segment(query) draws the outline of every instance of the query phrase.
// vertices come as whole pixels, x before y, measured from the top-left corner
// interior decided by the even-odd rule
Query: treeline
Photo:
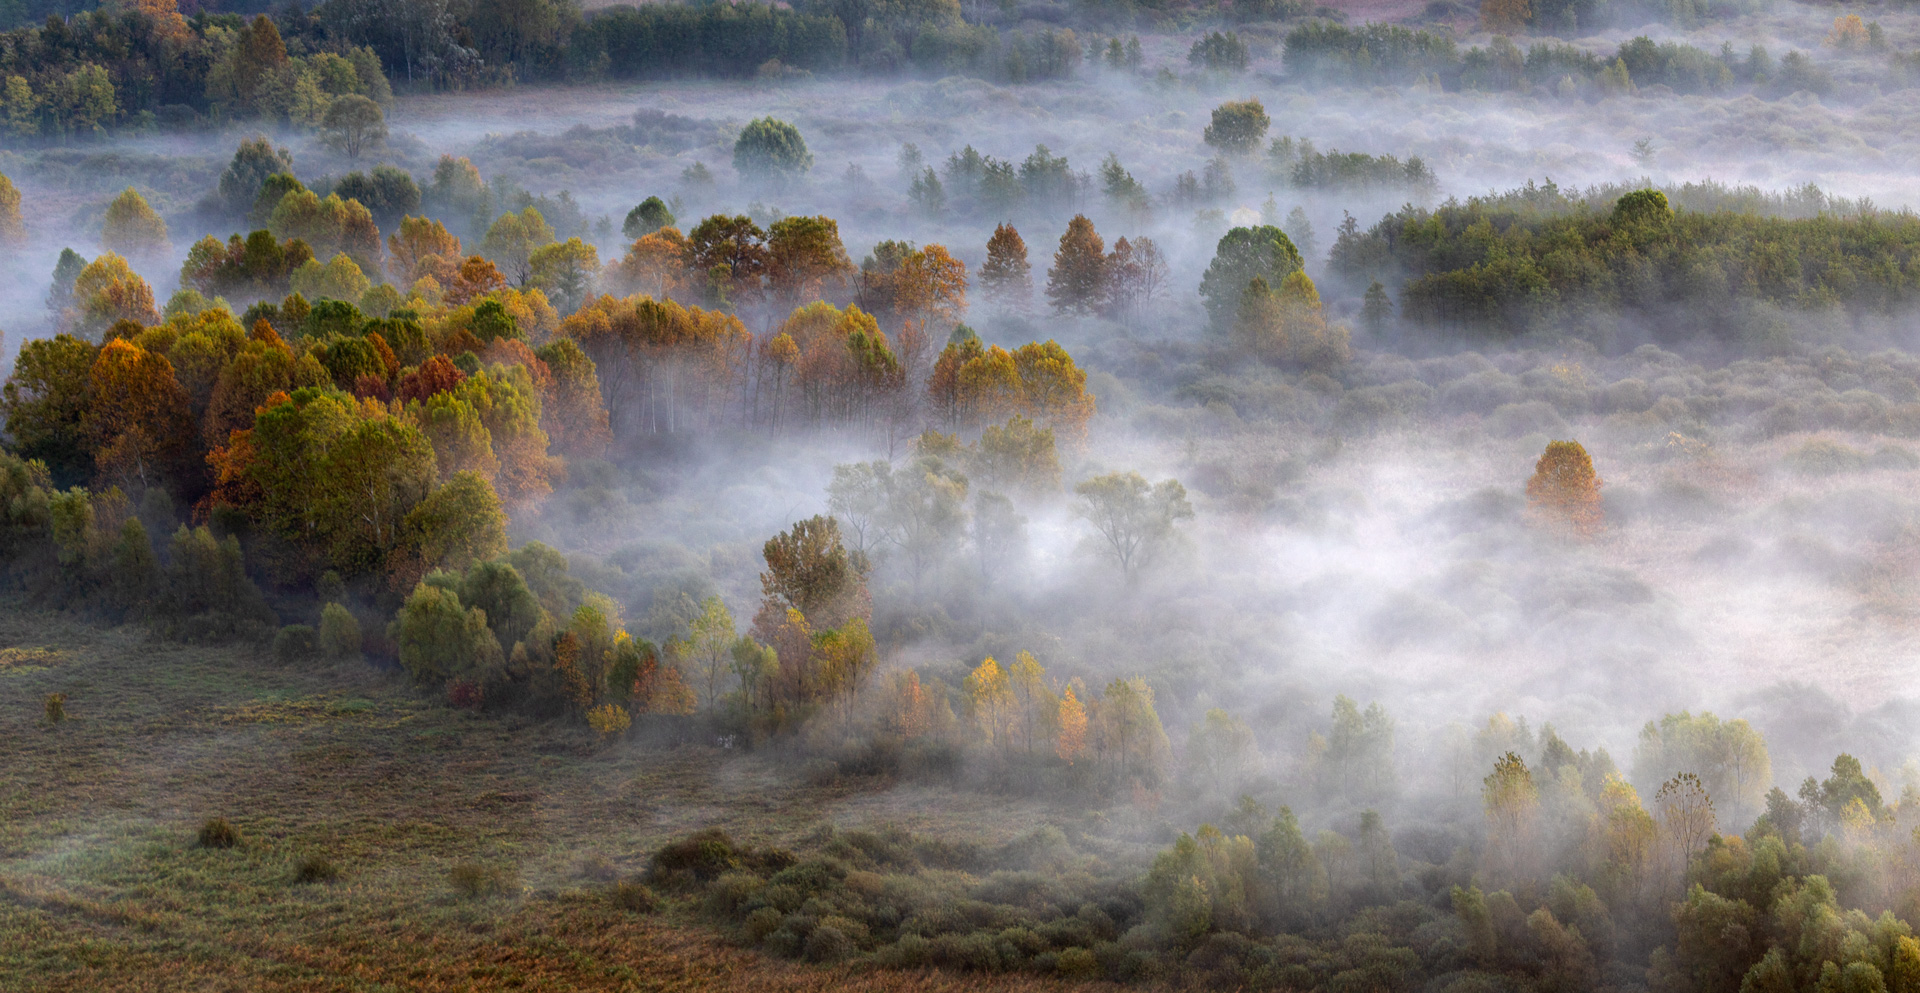
[[[1729,92],[1740,86],[1765,96],[1782,96],[1803,90],[1823,95],[1832,87],[1831,77],[1803,52],[1792,51],[1777,60],[1760,44],[1738,54],[1729,42],[1716,52],[1640,36],[1622,44],[1614,53],[1597,53],[1558,41],[1538,40],[1523,50],[1506,36],[1497,36],[1486,46],[1461,49],[1449,35],[1395,25],[1369,23],[1358,27],[1318,20],[1295,28],[1287,34],[1282,62],[1291,77],[1301,80],[1357,85],[1429,85],[1451,90],[1503,91],[1545,89],[1567,97],[1588,97],[1658,85],[1683,94]]]
[[[512,13],[458,0],[427,0],[419,4],[393,5],[364,0],[327,0],[315,13],[330,35],[379,52],[392,78],[445,87],[499,79],[538,80],[653,79],[690,75],[783,78],[797,73],[842,71],[968,73],[1015,82],[1070,76],[1083,61],[1083,47],[1071,29],[1005,30],[963,20],[958,2],[905,8],[857,0],[789,6],[757,3],[718,5],[655,4],[612,7],[585,14],[558,0],[531,0]]]
[[[0,33],[0,125],[15,138],[82,136],[121,128],[192,127],[204,121],[263,120],[319,128],[336,100],[350,96],[366,97],[378,104],[391,101],[390,87],[375,52],[311,32],[285,37],[274,21],[263,16],[248,22],[235,15],[196,15],[188,20],[168,1],[133,5],[118,13],[97,11]]]
[[[1756,302],[1796,309],[1842,308],[1852,313],[1889,313],[1911,299],[1920,238],[1920,220],[1902,212],[1784,219],[1721,211],[1674,211],[1664,192],[1644,190],[1623,195],[1606,211],[1579,204],[1570,210],[1545,210],[1506,199],[1451,202],[1437,209],[1404,208],[1364,232],[1350,221],[1331,251],[1331,269],[1356,288],[1380,279],[1398,283],[1401,316],[1417,323],[1506,336],[1541,329],[1570,317],[1576,335],[1588,332],[1594,316],[1632,314],[1658,327],[1701,324],[1728,340],[1739,340],[1752,329],[1741,318],[1745,304]]]
[[[1856,757],[1840,754],[1824,778],[1808,777],[1793,795],[1773,786],[1765,743],[1746,722],[1680,712],[1645,725],[1628,776],[1601,750],[1576,750],[1554,731],[1496,715],[1478,729],[1460,727],[1430,773],[1454,782],[1461,822],[1393,824],[1371,808],[1315,824],[1309,812],[1332,794],[1374,804],[1393,794],[1391,719],[1340,698],[1325,736],[1314,734],[1288,806],[1245,794],[1220,819],[1178,839],[1140,870],[1113,867],[1109,842],[1046,826],[995,849],[898,832],[822,832],[802,852],[750,850],[711,830],[668,845],[653,857],[645,881],[693,904],[743,941],[779,955],[819,962],[1149,982],[1178,980],[1225,988],[1594,990],[1632,986],[1657,990],[1920,989],[1920,942],[1895,912],[1912,915],[1915,791],[1889,802]],[[1214,710],[1188,736],[1181,781],[1198,793],[1244,781],[1254,737],[1243,723]],[[968,679],[976,749],[1021,751],[1026,707],[1016,692],[1002,704],[978,688],[1030,680],[1038,664],[1023,654],[1008,678],[986,661]],[[1139,787],[1104,832],[1142,831],[1159,793]],[[1057,746],[1077,718],[1049,735]]]

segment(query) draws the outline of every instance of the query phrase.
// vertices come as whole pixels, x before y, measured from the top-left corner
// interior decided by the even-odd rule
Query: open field
[[[1049,809],[947,791],[903,792],[808,785],[765,761],[697,747],[597,749],[585,731],[457,711],[416,699],[400,680],[362,668],[301,672],[235,649],[183,647],[7,607],[0,621],[0,729],[8,757],[0,771],[0,990],[385,990],[972,989],[980,982],[917,972],[862,975],[780,962],[734,948],[681,907],[641,916],[610,902],[608,878],[636,873],[663,840],[711,823],[765,843],[787,843],[822,821],[913,825],[936,815],[949,831],[994,841],[1048,818]],[[507,896],[465,899],[448,880],[462,862],[500,869],[512,882]],[[228,817],[242,839],[235,849],[198,848],[196,831],[211,816]],[[296,883],[297,864],[317,854],[338,869],[334,882]],[[50,692],[66,692],[68,720],[51,726],[42,713]],[[1058,985],[999,979],[996,989],[1054,988]]]

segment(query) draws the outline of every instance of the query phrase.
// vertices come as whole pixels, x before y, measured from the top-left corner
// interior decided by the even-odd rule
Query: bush
[[[725,833],[718,829],[705,829],[662,848],[652,859],[649,875],[656,882],[680,880],[689,877],[703,883],[718,879],[722,874],[743,867],[742,853]]]
[[[207,820],[199,830],[197,841],[199,847],[213,849],[229,849],[235,847],[239,842],[238,830],[224,818],[216,816]]]
[[[824,923],[814,929],[804,942],[805,955],[808,960],[819,963],[835,963],[850,957],[858,951],[852,939],[835,926]]]
[[[339,874],[337,867],[329,858],[321,854],[311,854],[301,859],[296,865],[295,874],[296,883],[305,884],[329,882],[337,878]]]
[[[505,869],[473,862],[465,862],[454,866],[449,875],[450,882],[457,892],[470,899],[501,895],[509,891],[513,881],[511,874]]]
[[[317,633],[313,627],[303,624],[291,624],[283,627],[275,634],[272,649],[275,658],[284,662],[300,662],[312,660],[319,652]]]
[[[1784,461],[1789,468],[1802,475],[1815,476],[1831,475],[1861,471],[1869,466],[1869,458],[1864,453],[1845,445],[1822,439],[1815,439],[1806,442],[1788,454]]]
[[[44,705],[45,716],[49,723],[56,724],[60,723],[66,718],[65,707],[66,695],[62,693],[52,693],[45,698]]]
[[[762,944],[781,927],[784,917],[781,911],[771,906],[763,906],[748,914],[743,924],[744,935],[749,943],[756,945]]]
[[[359,623],[352,613],[335,601],[326,605],[322,612],[318,635],[318,649],[324,657],[333,660],[357,659],[361,656],[363,640]]]
[[[1055,969],[1061,976],[1072,979],[1093,979],[1099,975],[1100,967],[1093,953],[1088,948],[1072,947],[1061,951],[1057,957]]]
[[[658,909],[660,899],[649,887],[636,880],[627,880],[615,885],[610,894],[610,900],[615,906],[634,913],[651,913]]]

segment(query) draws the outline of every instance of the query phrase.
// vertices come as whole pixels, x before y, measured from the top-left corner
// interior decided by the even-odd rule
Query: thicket
[[[1663,191],[1626,192],[1606,208],[1537,188],[1516,196],[1451,201],[1432,210],[1408,206],[1363,232],[1349,220],[1331,252],[1330,268],[1350,285],[1361,288],[1376,279],[1399,284],[1399,311],[1408,321],[1506,337],[1564,324],[1576,335],[1606,334],[1605,319],[1627,314],[1669,336],[1707,332],[1721,340],[1757,342],[1777,323],[1752,320],[1754,305],[1811,313],[1889,314],[1909,301],[1920,240],[1920,218],[1866,209],[1846,217],[1829,214],[1790,219],[1719,210],[1674,210]]]
[[[1406,823],[1396,830],[1374,809],[1334,819],[1316,833],[1290,808],[1244,795],[1220,823],[1181,834],[1147,863],[1121,852],[1130,827],[1118,821],[1097,835],[1047,826],[999,847],[937,841],[900,830],[816,831],[795,851],[749,849],[712,830],[669,845],[654,856],[648,881],[691,901],[743,943],[798,960],[1138,981],[1177,980],[1230,988],[1571,990],[1634,986],[1666,991],[1817,988],[1907,990],[1920,980],[1920,943],[1902,918],[1915,913],[1911,823],[1920,793],[1887,802],[1853,756],[1838,755],[1824,779],[1808,776],[1795,796],[1771,787],[1765,745],[1746,723],[1681,712],[1647,724],[1628,780],[1604,751],[1575,750],[1549,727],[1536,733],[1500,714],[1461,740],[1460,751],[1478,783],[1430,813],[1457,808],[1461,819]],[[1344,792],[1370,780],[1366,730],[1377,722],[1349,709],[1317,751],[1318,775]],[[1233,761],[1235,723],[1216,712],[1192,734],[1188,774],[1203,777]]]
[[[1329,21],[1313,21],[1289,31],[1281,60],[1290,76],[1299,80],[1358,85],[1429,85],[1451,90],[1511,91],[1544,88],[1566,97],[1592,97],[1657,85],[1682,94],[1732,92],[1739,86],[1764,96],[1784,96],[1802,90],[1824,95],[1832,86],[1831,78],[1803,52],[1790,52],[1777,60],[1759,44],[1740,54],[1728,42],[1717,53],[1674,42],[1656,42],[1644,35],[1631,39],[1612,52],[1596,52],[1554,40],[1535,41],[1524,49],[1499,34],[1487,46],[1462,49],[1448,34],[1396,25],[1370,23],[1355,27]]]
[[[263,120],[319,129],[334,101],[353,95],[387,103],[392,93],[378,57],[372,50],[312,34],[288,39],[271,18],[200,14],[184,19],[171,3],[137,6],[119,13],[95,11],[70,17],[50,16],[42,23],[0,33],[0,125],[16,140],[38,137],[71,138],[120,129],[189,128],[208,121]]]

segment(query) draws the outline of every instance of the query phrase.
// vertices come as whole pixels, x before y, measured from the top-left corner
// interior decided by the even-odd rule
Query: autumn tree
[[[488,229],[481,245],[481,254],[499,266],[502,272],[517,286],[527,286],[533,275],[532,258],[534,251],[555,241],[553,229],[535,207],[529,206],[518,213],[508,212],[501,215]]]
[[[1056,755],[1072,766],[1087,751],[1088,716],[1084,706],[1078,699],[1074,689],[1070,684],[1063,692],[1059,706],[1057,719],[1059,727],[1056,739]]]
[[[1264,139],[1271,121],[1257,97],[1241,101],[1230,101],[1213,108],[1210,122],[1204,130],[1204,142],[1228,154],[1245,155],[1256,151]]]
[[[101,239],[102,248],[109,253],[118,253],[133,259],[158,260],[171,252],[167,226],[164,221],[137,190],[129,187],[109,203],[104,215]]]
[[[970,461],[973,473],[984,485],[996,490],[1035,495],[1059,491],[1060,469],[1053,429],[1038,426],[1029,418],[1017,415],[1002,425],[990,425],[983,430],[977,450]]]
[[[103,485],[116,485],[132,493],[160,483],[167,470],[179,468],[177,463],[194,434],[190,398],[177,381],[172,365],[166,358],[119,338],[102,347],[89,371],[90,402],[86,418],[88,434],[94,447],[96,472]]]
[[[866,613],[864,579],[841,541],[838,523],[831,517],[817,516],[797,522],[789,529],[766,542],[762,554],[768,568],[759,575],[765,602],[779,612],[789,609],[799,610],[813,628],[837,627],[846,620]]]
[[[555,242],[538,247],[530,254],[528,264],[531,285],[543,291],[562,314],[572,313],[584,302],[601,268],[597,250],[576,236],[564,242]]]
[[[688,282],[688,243],[679,230],[669,224],[640,237],[632,243],[624,256],[609,272],[612,279],[622,292],[636,292],[663,299],[682,291]]]
[[[1578,441],[1551,441],[1538,461],[1534,475],[1527,481],[1526,490],[1533,511],[1551,524],[1568,528],[1578,536],[1592,536],[1604,526],[1604,513],[1599,492],[1601,481],[1595,471],[1591,457]]]
[[[821,297],[839,289],[856,270],[841,241],[836,220],[823,216],[795,216],[779,219],[766,230],[766,274],[769,291],[775,299],[789,306]]]
[[[1683,772],[1666,781],[1656,794],[1655,803],[1661,813],[1661,820],[1666,836],[1674,847],[1677,865],[1683,869],[1694,853],[1706,844],[1707,840],[1714,832],[1716,821],[1712,798],[1697,775],[1690,772]]]
[[[1498,882],[1513,882],[1533,877],[1537,844],[1536,825],[1539,808],[1539,793],[1532,773],[1517,754],[1510,751],[1496,761],[1493,770],[1483,781],[1482,797],[1488,828],[1486,855],[1489,873]]]
[[[1530,0],[1481,0],[1479,8],[1481,26],[1487,31],[1497,34],[1511,33],[1523,30],[1533,18]]]
[[[1011,223],[999,223],[987,243],[987,257],[979,272],[978,278],[983,293],[1004,310],[1017,313],[1025,311],[1031,302],[1033,285],[1026,244]]]
[[[990,655],[965,678],[964,685],[969,707],[989,745],[996,749],[1005,749],[1010,737],[1010,725],[1014,704],[1014,695],[1007,672]]]
[[[122,256],[108,251],[88,264],[80,271],[73,285],[74,329],[85,335],[96,336],[122,320],[146,325],[158,323],[159,317],[150,285],[136,273]]]
[[[1083,215],[1075,215],[1062,235],[1048,275],[1047,295],[1056,313],[1080,315],[1091,314],[1105,297],[1107,284],[1105,246],[1090,220]]]
[[[1080,499],[1075,506],[1076,514],[1091,523],[1096,533],[1096,543],[1120,564],[1127,583],[1134,583],[1140,570],[1175,536],[1175,524],[1195,516],[1184,487],[1172,478],[1152,485],[1136,472],[1117,472],[1085,480],[1074,488]]]
[[[1169,273],[1168,263],[1152,238],[1141,236],[1131,240],[1124,237],[1117,239],[1106,261],[1107,295],[1102,304],[1103,311],[1115,319],[1129,323],[1142,316],[1149,305],[1165,292]]]
[[[0,173],[0,247],[15,247],[26,242],[26,232],[21,209],[22,198],[20,192],[10,179]]]
[[[534,355],[547,366],[549,378],[543,395],[541,425],[548,434],[552,450],[590,457],[602,451],[611,439],[608,414],[603,401],[594,363],[573,339],[561,337],[538,349]]]
[[[443,288],[452,281],[464,257],[460,240],[449,232],[439,221],[423,216],[404,217],[396,230],[387,238],[388,269],[393,279],[403,287],[410,287],[424,278],[431,278]]]

